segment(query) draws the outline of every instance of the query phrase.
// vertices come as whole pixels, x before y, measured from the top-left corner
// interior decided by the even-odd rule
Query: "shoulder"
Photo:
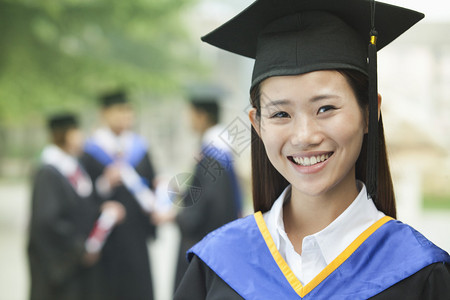
[[[346,270],[351,271],[355,262],[364,264],[365,268],[359,272],[359,276],[368,280],[382,280],[388,287],[397,283],[409,277],[428,266],[436,263],[445,264],[450,264],[450,257],[447,252],[435,245],[416,230],[408,225],[396,220],[390,220],[384,224],[366,239],[355,251],[350,257],[347,262],[341,265],[341,270]],[[374,275],[373,270],[377,270],[377,275]]]
[[[128,135],[128,139],[131,140],[132,144],[136,147],[142,148],[143,149],[147,149],[149,146],[149,144],[145,138],[137,133],[133,132],[128,132],[127,135]]]
[[[222,255],[227,249],[235,247],[236,244],[240,244],[245,241],[249,241],[249,238],[259,233],[259,231],[253,214],[246,217],[238,219],[224,225],[208,234],[198,243],[187,252],[189,262],[195,253],[198,257],[202,257],[206,254],[215,255],[215,253],[219,254],[219,249]]]
[[[212,270],[200,259],[196,256],[194,256],[179,286],[176,291],[173,299],[179,300],[190,299],[220,299],[239,300],[243,298],[234,290],[220,277]]]
[[[33,184],[32,182],[33,190],[33,194],[39,195],[38,194],[51,192],[54,193],[66,188],[65,177],[53,166],[47,164],[43,164],[38,167],[35,172],[33,176]]]
[[[39,166],[36,171],[35,176],[36,179],[42,179],[49,178],[47,179],[54,178],[62,178],[63,176],[54,166],[47,164],[43,164]]]
[[[389,299],[415,299],[419,300],[430,299],[448,299],[448,295],[450,295],[450,265],[445,263],[435,263],[425,267],[412,275],[383,291],[370,299],[376,300]]]
[[[430,263],[438,262],[438,261],[450,263],[450,257],[448,253],[434,244],[422,234],[409,225],[397,220],[391,220],[380,228],[380,238],[388,240],[390,245],[389,247],[392,251],[405,253],[408,252],[409,256],[415,255],[423,257],[430,257]]]

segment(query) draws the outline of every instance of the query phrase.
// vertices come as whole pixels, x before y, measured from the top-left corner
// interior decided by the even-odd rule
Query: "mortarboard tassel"
[[[378,145],[378,103],[377,80],[377,46],[376,48],[377,32],[375,29],[375,1],[371,0],[371,23],[370,42],[368,48],[368,65],[369,87],[368,93],[369,107],[369,122],[368,131],[367,154],[366,182],[368,193],[375,203],[377,200],[377,190],[379,146]]]

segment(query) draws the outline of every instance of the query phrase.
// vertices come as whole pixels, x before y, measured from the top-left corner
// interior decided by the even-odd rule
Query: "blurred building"
[[[382,108],[388,145],[398,201],[400,217],[413,218],[419,214],[422,205],[424,195],[446,197],[450,197],[450,137],[448,133],[450,129],[450,37],[448,33],[450,29],[450,23],[429,23],[423,22],[415,27],[388,47],[380,51],[379,60],[379,90],[383,97]]]

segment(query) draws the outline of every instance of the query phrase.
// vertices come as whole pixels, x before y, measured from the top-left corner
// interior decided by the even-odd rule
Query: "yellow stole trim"
[[[315,277],[307,284],[303,286],[299,279],[294,274],[279,252],[268,229],[261,212],[256,212],[254,216],[259,229],[275,261],[289,283],[298,295],[303,298],[316,287],[344,262],[349,258],[364,241],[385,223],[393,219],[393,218],[386,216],[377,221],[362,233],[337,257],[329,264]]]

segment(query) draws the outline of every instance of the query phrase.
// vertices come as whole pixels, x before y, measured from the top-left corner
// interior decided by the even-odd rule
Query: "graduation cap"
[[[104,94],[99,97],[100,103],[103,108],[105,108],[109,107],[113,105],[120,104],[128,103],[129,102],[125,91],[121,90],[111,92]]]
[[[366,182],[368,193],[376,200],[378,165],[378,118],[377,87],[377,68],[376,53],[395,39],[424,17],[421,13],[404,8],[370,0],[257,0],[238,15],[202,38],[205,42],[228,51],[244,56],[255,59],[251,85],[251,89],[268,77],[275,76],[297,75],[319,70],[342,69],[356,70],[368,76],[369,80],[369,108],[368,159]]]
[[[52,131],[60,129],[75,128],[79,127],[78,126],[78,121],[75,115],[74,115],[70,113],[60,113],[53,115],[48,118],[48,126]]]

